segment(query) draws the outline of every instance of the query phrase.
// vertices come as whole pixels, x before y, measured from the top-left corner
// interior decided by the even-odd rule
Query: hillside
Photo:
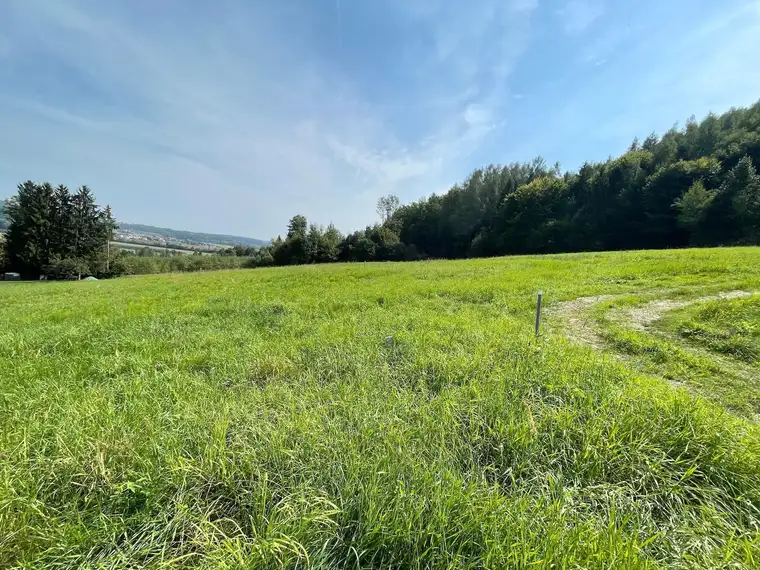
[[[213,244],[229,246],[239,245],[248,246],[259,246],[268,245],[268,241],[239,236],[185,231],[139,224],[132,224],[119,222],[119,231],[156,236],[160,236],[169,240],[197,244]]]
[[[625,154],[600,162],[586,162],[578,169],[563,172],[558,164],[552,166],[540,157],[528,162],[490,165],[476,170],[445,193],[402,205],[396,196],[381,197],[378,207],[383,222],[343,236],[335,227],[319,228],[299,212],[290,219],[285,240],[276,240],[262,264],[286,265],[340,261],[394,261],[436,258],[492,257],[511,254],[538,254],[585,251],[660,249],[694,246],[760,245],[760,102],[749,107],[732,109],[720,115],[710,114],[700,121],[690,118],[681,129],[674,127],[660,136],[653,133],[641,141],[634,138]]]
[[[0,568],[196,568],[433,569],[570,568],[609,569],[756,568],[760,555],[760,360],[760,248],[579,254],[411,263],[344,264],[136,277],[88,283],[0,284],[0,474]],[[536,290],[546,293],[543,336],[533,337]]]
[[[268,241],[239,236],[185,231],[140,224],[132,224],[119,222],[119,229],[116,236],[124,238],[126,233],[130,233],[136,236],[144,236],[147,241],[156,241],[149,238],[164,238],[158,241],[200,246],[205,245],[230,246],[241,245],[249,247],[257,247],[268,245]],[[8,226],[3,214],[3,201],[0,199],[0,231],[5,230]]]

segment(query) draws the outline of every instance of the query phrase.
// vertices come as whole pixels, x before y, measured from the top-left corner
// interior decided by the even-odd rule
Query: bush
[[[86,260],[78,258],[64,258],[54,257],[43,269],[44,274],[49,278],[58,280],[77,279],[81,277],[85,277],[91,274],[90,264]]]
[[[187,255],[171,256],[157,255],[146,257],[124,252],[111,260],[110,269],[107,276],[154,274],[162,273],[206,271],[252,267],[252,258],[223,255]]]

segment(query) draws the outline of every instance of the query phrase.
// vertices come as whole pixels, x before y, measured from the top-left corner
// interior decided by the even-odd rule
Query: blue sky
[[[267,238],[284,232],[288,218],[299,212],[318,224],[333,222],[344,231],[356,229],[376,220],[375,203],[379,196],[394,192],[405,202],[446,189],[483,164],[527,160],[539,154],[567,169],[625,151],[633,137],[666,130],[676,122],[760,100],[760,0],[640,0],[636,2],[592,0],[229,0],[1,0],[0,5],[0,196],[12,194],[17,183],[26,179],[92,187],[101,203],[110,202],[119,220]]]

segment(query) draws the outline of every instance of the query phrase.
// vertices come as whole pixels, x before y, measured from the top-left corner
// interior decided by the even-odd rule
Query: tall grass
[[[670,326],[682,337],[712,351],[734,358],[751,365],[760,362],[760,295],[749,298],[726,301],[716,301],[700,304],[675,316]]]
[[[652,568],[757,567],[760,563],[760,431],[756,424],[665,382],[640,377],[615,360],[568,342],[558,333],[532,338],[534,291],[544,289],[548,303],[590,294],[708,286],[731,288],[760,286],[760,249],[653,252],[512,258],[455,262],[307,267],[148,277],[88,283],[8,284],[0,288],[0,503],[0,567],[53,568]]]

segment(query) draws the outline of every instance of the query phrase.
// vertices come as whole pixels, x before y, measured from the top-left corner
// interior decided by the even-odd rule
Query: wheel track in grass
[[[585,344],[597,349],[605,348],[607,344],[600,333],[598,325],[589,313],[591,309],[600,303],[626,297],[637,293],[624,293],[626,294],[587,296],[557,303],[547,309],[547,316],[556,317],[565,324],[565,331],[570,339],[579,344]],[[616,323],[641,332],[649,332],[650,326],[664,317],[666,313],[685,308],[698,303],[751,297],[759,292],[741,290],[734,290],[728,292],[686,300],[664,299],[656,299],[643,305],[623,310],[613,308],[611,312],[612,320]],[[655,293],[675,293],[672,291],[660,291]]]
[[[600,334],[598,326],[589,312],[597,304],[622,297],[622,295],[600,295],[580,297],[573,300],[560,302],[547,308],[547,314],[548,318],[557,317],[559,321],[563,322],[565,331],[569,339],[578,344],[588,345],[595,349],[601,350],[606,347],[606,343]]]
[[[700,303],[706,302],[747,298],[760,293],[760,291],[732,290],[718,294],[683,300],[665,298],[655,299],[642,305],[628,308],[611,308],[608,314],[613,323],[635,331],[677,342],[678,348],[692,355],[706,356],[707,351],[684,345],[677,336],[652,327],[667,314]],[[609,349],[618,359],[629,362],[633,359],[615,351],[603,336],[601,326],[591,314],[591,310],[600,303],[617,300],[637,293],[625,293],[580,297],[572,300],[560,302],[546,309],[550,319],[556,319],[555,324],[572,342],[599,350]],[[709,353],[709,357],[723,370],[749,381],[756,380],[758,376],[756,371],[721,355]],[[694,387],[678,380],[662,376],[662,378],[674,387],[692,390]],[[675,294],[677,290],[646,291],[641,294]],[[754,414],[755,421],[760,420],[760,414]]]

